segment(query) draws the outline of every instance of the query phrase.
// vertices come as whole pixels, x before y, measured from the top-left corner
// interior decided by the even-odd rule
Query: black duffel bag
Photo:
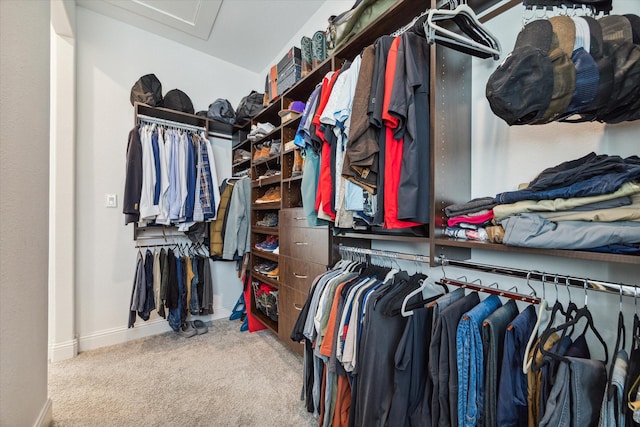
[[[233,125],[235,122],[235,118],[236,114],[230,102],[226,99],[219,98],[209,105],[207,115],[208,118],[219,122],[231,124]]]
[[[254,116],[263,109],[263,101],[264,95],[255,91],[251,91],[249,95],[243,97],[236,109],[235,121],[236,125],[240,125],[241,126],[247,123]]]

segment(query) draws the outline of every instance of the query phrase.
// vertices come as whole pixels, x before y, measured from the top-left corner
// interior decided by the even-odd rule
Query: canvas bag
[[[343,45],[359,32],[370,24],[393,5],[398,0],[357,0],[351,9],[338,15],[331,16],[329,19],[329,24],[327,32],[327,40],[329,51],[333,50]]]
[[[247,123],[250,119],[263,109],[263,102],[264,94],[255,91],[251,91],[250,94],[242,98],[236,110],[235,123],[239,125],[243,125]]]
[[[227,99],[217,98],[213,103],[209,105],[207,116],[210,119],[218,121],[223,123],[234,124],[235,122],[235,112],[229,101]]]

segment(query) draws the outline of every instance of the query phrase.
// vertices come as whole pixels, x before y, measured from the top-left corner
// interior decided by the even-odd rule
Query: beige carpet
[[[224,319],[214,321],[208,333],[190,338],[183,338],[171,332],[118,345],[82,353],[72,359],[49,364],[49,395],[53,402],[54,426],[313,426],[318,424],[306,411],[300,397],[302,378],[302,359],[286,348],[268,331],[253,333],[239,331],[240,323]]]

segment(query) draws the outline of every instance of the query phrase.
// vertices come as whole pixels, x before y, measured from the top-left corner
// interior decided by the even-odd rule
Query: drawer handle
[[[294,217],[295,220],[306,220],[306,217]]]
[[[294,303],[293,305],[296,310],[298,311],[302,311],[303,307],[298,305]]]
[[[308,245],[308,242],[295,242],[295,245],[301,246],[304,245]]]
[[[302,279],[306,279],[309,277],[306,275],[300,275],[294,272],[293,271],[293,275],[297,278]]]

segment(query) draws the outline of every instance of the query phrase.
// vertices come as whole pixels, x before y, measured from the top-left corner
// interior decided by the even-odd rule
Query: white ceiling
[[[75,0],[78,5],[185,45],[254,72],[260,72],[269,65],[282,48],[298,31],[303,23],[318,10],[325,0]]]

